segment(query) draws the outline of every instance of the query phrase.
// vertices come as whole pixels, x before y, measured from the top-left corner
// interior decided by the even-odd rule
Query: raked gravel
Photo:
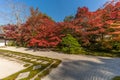
[[[50,51],[36,51],[26,48],[20,47],[22,48],[10,47],[3,47],[5,48],[0,48],[1,49],[14,51],[21,52],[29,54],[33,54],[34,55],[48,57],[62,60],[62,63],[55,69],[50,72],[51,73],[42,79],[43,80],[112,80],[110,79],[114,77],[114,76],[118,76],[119,75],[120,77],[120,58],[101,57],[90,56],[80,55],[70,55],[56,52]]]

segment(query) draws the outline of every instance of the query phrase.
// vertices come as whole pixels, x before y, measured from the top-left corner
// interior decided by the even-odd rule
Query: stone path
[[[3,49],[10,50],[14,51],[21,52],[25,53],[30,54],[41,56],[49,57],[52,58],[61,59],[62,61],[62,62],[56,69],[52,70],[50,74],[43,78],[42,80],[110,80],[115,76],[116,76],[120,75],[120,58],[116,58],[102,57],[87,56],[81,55],[69,55],[55,52],[51,51],[36,51],[36,52],[32,50],[25,48],[5,47],[7,48],[0,48]]]
[[[29,76],[30,72],[23,72],[25,73],[20,73],[16,79],[14,80],[18,80],[26,78]]]
[[[36,65],[38,66],[33,66],[33,70],[35,70],[41,68],[41,65]]]
[[[12,74],[14,75],[9,74],[11,78],[10,80],[14,80],[12,79],[19,80],[31,78],[30,80],[36,80],[37,77],[38,79],[38,77],[41,73],[42,72],[48,69],[53,69],[50,67],[58,62],[58,60],[47,58],[38,56],[22,54],[22,53],[17,54],[10,52],[6,52],[8,51],[1,53],[0,52],[0,57],[6,58],[12,60],[13,60],[17,63],[19,61],[26,64],[22,65],[22,66],[26,66],[27,67],[23,70],[20,71],[23,71],[16,74]],[[6,73],[3,78],[6,78],[6,80],[10,79],[6,76]],[[6,69],[5,73],[8,72],[10,71],[7,69]],[[4,65],[1,61],[0,63],[2,63],[1,66]],[[15,65],[12,66],[15,68],[14,66],[17,66]],[[3,68],[4,67],[0,68],[3,69]],[[8,66],[7,68],[9,68]],[[2,69],[1,71],[3,71]]]

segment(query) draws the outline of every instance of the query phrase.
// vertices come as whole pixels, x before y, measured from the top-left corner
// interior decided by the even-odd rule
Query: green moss
[[[24,67],[26,67],[30,66],[30,64],[25,64]]]
[[[120,76],[117,76],[112,79],[113,80],[120,80]]]

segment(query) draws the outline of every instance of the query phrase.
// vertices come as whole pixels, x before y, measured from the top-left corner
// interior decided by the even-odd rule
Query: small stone
[[[29,57],[26,59],[30,60],[33,59]]]
[[[36,65],[38,66],[34,66],[33,69],[34,70],[41,68],[41,65]]]
[[[8,56],[15,56],[12,54],[8,54]]]
[[[17,58],[20,59],[22,59],[22,57]]]
[[[25,60],[27,58],[25,57],[21,57],[21,59]]]
[[[50,62],[47,61],[45,61],[41,63],[45,64],[48,64]]]
[[[25,59],[27,57],[21,57]]]
[[[20,58],[20,56],[15,56],[15,58]]]
[[[27,78],[29,76],[30,72],[23,72],[25,73],[20,73],[16,79],[14,80],[19,80],[25,78]]]
[[[39,61],[35,61],[38,63],[44,62],[41,60],[37,60]]]
[[[30,61],[37,61],[37,59],[33,59]]]

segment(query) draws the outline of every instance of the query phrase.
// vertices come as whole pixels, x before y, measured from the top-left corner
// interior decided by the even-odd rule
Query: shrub
[[[62,38],[62,42],[60,44],[61,50],[64,52],[71,54],[77,54],[82,52],[84,50],[80,47],[82,46],[78,43],[77,39],[72,36],[73,35],[67,34],[66,37]]]
[[[120,42],[114,41],[112,44],[114,50],[120,50]]]
[[[101,43],[101,50],[108,51],[112,50],[112,46],[111,41],[104,41],[102,42]]]
[[[7,44],[7,46],[16,46],[18,44],[14,41],[8,41]]]
[[[111,51],[112,50],[112,46],[111,41],[107,41],[103,40],[104,41],[97,41],[93,43],[90,44],[89,47],[90,50],[101,51]]]

